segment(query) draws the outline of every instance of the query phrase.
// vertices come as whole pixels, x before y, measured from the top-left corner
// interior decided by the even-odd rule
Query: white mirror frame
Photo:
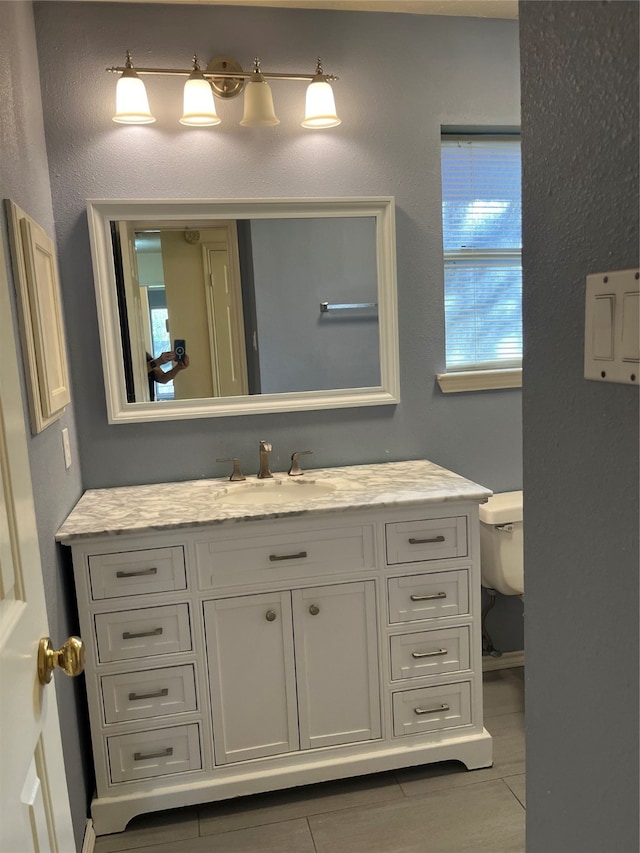
[[[394,197],[352,197],[348,198],[314,198],[210,200],[206,199],[138,200],[91,199],[86,203],[92,255],[108,418],[109,424],[157,421],[396,404],[400,401],[398,343]],[[380,348],[380,386],[369,387],[168,401],[127,402],[110,224],[114,220],[175,220],[283,218],[294,216],[298,218],[327,217],[375,217],[378,282],[378,313]]]

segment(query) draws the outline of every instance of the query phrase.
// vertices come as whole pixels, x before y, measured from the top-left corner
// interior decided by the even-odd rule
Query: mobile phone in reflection
[[[174,339],[174,346],[175,358],[177,362],[184,362],[186,353],[186,341],[183,339]]]

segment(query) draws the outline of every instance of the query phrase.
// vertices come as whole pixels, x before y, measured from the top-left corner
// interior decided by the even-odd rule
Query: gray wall
[[[376,226],[374,218],[350,218],[316,218],[292,220],[251,220],[251,240],[255,287],[261,387],[263,393],[380,386],[380,357],[377,313],[373,310],[320,312],[320,303],[377,303]]]
[[[521,487],[521,392],[489,392],[445,397],[436,389],[434,374],[444,368],[444,341],[439,152],[441,125],[519,125],[519,96],[517,22],[360,13],[161,4],[45,3],[34,5],[53,199],[58,234],[85,488],[224,475],[215,457],[238,455],[247,474],[258,470],[257,442],[261,437],[273,442],[272,470],[284,470],[293,449],[312,448],[316,466],[427,457],[499,491]],[[402,402],[399,406],[136,425],[107,425],[85,210],[87,197],[211,197],[326,196],[394,195],[396,199]],[[257,130],[238,127],[243,105],[235,100],[220,104],[221,127],[195,131],[178,125],[182,81],[147,78],[147,88],[158,122],[153,127],[124,127],[113,124],[115,78],[103,69],[122,62],[128,47],[138,65],[177,66],[188,62],[195,50],[205,63],[213,53],[235,55],[246,67],[259,54],[266,70],[299,71],[312,67],[319,52],[327,70],[341,76],[334,93],[344,123],[334,131],[308,132],[300,128],[305,84],[273,83],[280,127]]]
[[[0,7],[0,197],[11,199],[40,224],[54,238],[55,232],[43,124],[32,8],[29,3],[1,2]],[[77,612],[69,569],[55,545],[54,534],[81,494],[81,476],[73,404],[60,419],[36,436],[29,436],[28,445],[50,634],[58,646],[72,633],[78,633]],[[80,840],[84,831],[90,772],[84,765],[87,748],[80,733],[85,731],[85,708],[82,677],[73,680],[55,676],[60,718],[63,722],[62,737],[76,838]],[[72,468],[65,471],[60,430],[65,427],[69,430],[73,460]],[[0,209],[0,238],[4,243],[7,263],[10,257],[5,208]],[[29,423],[25,382],[21,374],[25,421]],[[12,303],[14,321],[17,325],[14,299]],[[8,280],[13,283],[13,273],[8,269]]]
[[[583,380],[585,276],[592,273],[638,266],[638,4],[622,2],[521,2],[525,356],[524,379],[524,459],[526,600],[527,850],[531,853],[638,853],[638,689],[639,655],[638,617],[639,573],[638,520],[638,388]]]

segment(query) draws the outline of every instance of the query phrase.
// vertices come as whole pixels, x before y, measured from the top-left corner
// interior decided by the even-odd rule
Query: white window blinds
[[[520,140],[513,137],[442,136],[442,200],[445,285],[446,371],[520,367],[522,358],[521,191]]]

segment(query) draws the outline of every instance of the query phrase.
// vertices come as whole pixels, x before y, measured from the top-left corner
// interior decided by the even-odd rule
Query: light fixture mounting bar
[[[144,68],[136,66],[134,71],[139,75],[188,76],[192,73],[192,69]],[[308,81],[314,80],[315,74],[296,74],[268,72],[260,70],[261,75],[266,79],[274,79]],[[217,71],[213,72],[202,71],[204,78],[238,79],[249,80],[255,72],[235,71],[226,73]],[[105,70],[110,73],[122,73],[127,69],[122,66],[112,66]],[[331,74],[323,74],[325,81],[335,81],[340,78]]]
[[[136,74],[158,75],[173,76],[190,76],[192,69],[185,70],[181,69],[149,68],[140,68],[136,66],[135,69]],[[107,72],[112,73],[122,73],[126,70],[126,67],[118,66],[113,66],[106,69]]]

